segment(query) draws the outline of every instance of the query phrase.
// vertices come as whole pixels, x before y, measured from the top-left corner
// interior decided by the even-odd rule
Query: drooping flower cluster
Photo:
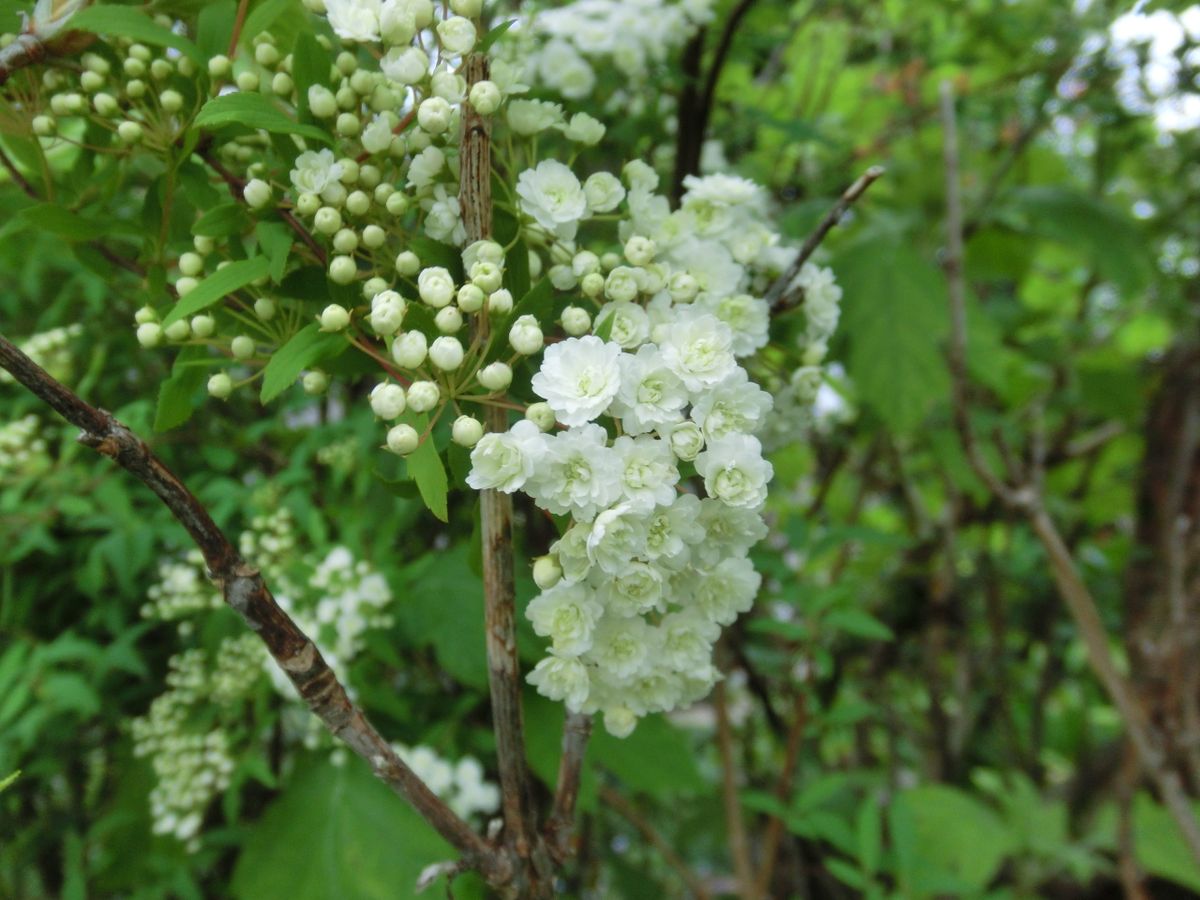
[[[46,455],[47,447],[45,439],[40,435],[41,425],[37,415],[30,414],[0,425],[0,482],[10,477],[26,477],[43,467],[48,461]]]
[[[486,816],[498,811],[500,800],[499,789],[495,784],[485,779],[483,767],[478,760],[471,756],[464,756],[454,763],[440,756],[431,748],[424,746],[407,747],[401,744],[392,744],[399,756],[430,789],[447,803],[454,812],[461,817],[469,819],[477,815]]]

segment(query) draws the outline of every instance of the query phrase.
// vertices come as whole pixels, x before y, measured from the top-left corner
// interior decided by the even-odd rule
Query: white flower
[[[443,50],[452,55],[460,56],[469,53],[475,45],[477,35],[475,26],[469,19],[459,16],[453,16],[442,21],[435,27]]]
[[[699,512],[693,519],[704,531],[704,537],[697,551],[707,565],[714,565],[722,558],[728,556],[745,556],[751,547],[767,536],[768,529],[759,512],[750,509],[730,507],[716,499],[705,499],[700,501]]]
[[[430,61],[428,55],[421,48],[409,46],[404,48],[394,47],[388,51],[380,62],[380,69],[388,79],[402,85],[412,85],[422,80],[429,72]]]
[[[376,333],[385,336],[395,334],[401,326],[406,309],[406,303],[399,293],[393,290],[383,290],[374,296],[371,301],[371,311],[368,317],[369,323]]]
[[[369,153],[375,154],[382,153],[390,147],[393,136],[393,124],[388,113],[381,113],[374,116],[371,121],[362,131],[360,139],[365,150]]]
[[[711,663],[712,647],[720,633],[720,628],[708,618],[696,611],[688,610],[665,615],[659,626],[661,645],[662,661],[673,670],[684,672],[701,669]]]
[[[435,185],[432,197],[422,200],[421,205],[426,210],[425,231],[434,240],[458,246],[466,240],[466,230],[461,218],[461,208],[458,195],[450,196],[443,184]]]
[[[643,618],[636,617],[616,618],[604,617],[596,628],[592,647],[588,653],[588,658],[596,663],[602,670],[606,677],[618,682],[628,680],[639,674],[648,660],[652,648],[651,639],[653,633]]]
[[[535,668],[527,677],[527,682],[536,687],[539,693],[549,699],[563,701],[571,712],[579,712],[586,703],[590,689],[590,681],[587,667],[577,659],[549,656],[539,662]]]
[[[448,305],[454,296],[455,287],[454,280],[448,270],[443,267],[430,267],[422,270],[418,277],[418,293],[422,300],[429,305],[439,309]]]
[[[472,469],[467,478],[468,485],[476,490],[497,489],[509,494],[522,487],[530,477],[545,454],[547,440],[535,424],[527,420],[521,420],[506,433],[490,433],[483,436],[471,452]]]
[[[573,115],[567,125],[563,128],[563,132],[567,139],[588,146],[594,146],[602,140],[607,128],[599,121],[586,113],[580,112]],[[564,91],[564,96],[571,96]]]
[[[595,84],[595,74],[592,68],[571,44],[562,40],[551,40],[542,47],[538,60],[538,67],[543,80],[547,86],[555,89],[568,99],[582,99],[591,93]]]
[[[624,493],[631,505],[646,512],[658,504],[670,505],[676,496],[675,486],[680,476],[675,464],[675,458],[667,442],[647,435],[635,437],[624,435],[614,441],[613,448],[620,456],[623,468],[621,480]]]
[[[625,189],[618,179],[610,173],[601,171],[588,176],[584,183],[584,191],[589,209],[597,213],[606,213],[616,209],[625,197]]]
[[[690,548],[699,544],[707,538],[705,528],[697,521],[702,508],[700,499],[691,494],[678,494],[671,505],[658,507],[651,515],[647,524],[644,556],[660,565],[676,568],[685,565],[690,555]]]
[[[555,554],[562,570],[562,578],[569,583],[578,582],[587,576],[592,566],[587,550],[587,544],[591,526],[585,523],[577,523],[568,529],[550,548],[551,553]]]
[[[616,575],[624,571],[633,558],[641,554],[645,543],[645,526],[639,511],[630,504],[622,503],[597,514],[587,540],[587,557],[602,570],[610,575]]]
[[[555,160],[543,160],[536,168],[522,172],[518,179],[517,190],[523,211],[535,219],[539,225],[563,240],[573,240],[580,221],[588,216],[587,200],[580,182],[567,166]]]
[[[326,13],[330,26],[339,37],[348,40],[366,42],[379,40],[379,20],[381,4],[380,0],[325,0]]]
[[[603,413],[617,393],[620,383],[620,365],[621,349],[617,344],[605,342],[594,336],[589,335],[582,338],[571,338],[553,345],[546,349],[539,371],[534,375],[531,384],[533,391],[547,401],[555,411],[558,420],[569,426],[584,425]]]
[[[766,484],[773,475],[773,466],[761,456],[761,443],[750,435],[733,434],[708,444],[705,451],[698,455],[695,462],[697,472],[705,479],[705,488],[709,496],[733,507],[757,508],[766,500]]]
[[[650,320],[644,308],[638,304],[629,302],[612,302],[604,305],[596,318],[595,324],[597,329],[611,319],[612,323],[609,335],[611,341],[625,350],[635,350],[645,343],[650,333]]]
[[[339,184],[343,169],[330,148],[317,151],[306,151],[296,158],[295,167],[290,174],[291,182],[298,193],[309,193],[319,195],[332,185]]]
[[[571,512],[579,521],[591,521],[600,510],[612,504],[620,494],[619,470],[620,462],[613,450],[607,446],[607,436],[603,428],[593,423],[545,438],[546,452],[526,489],[538,506],[556,514]]]
[[[373,412],[380,418],[386,420],[392,420],[398,417],[404,412],[406,405],[406,399],[403,387],[397,384],[385,382],[379,384],[372,390],[369,400]]]
[[[663,596],[663,577],[659,570],[650,564],[637,560],[631,560],[618,574],[604,580],[599,591],[600,596],[607,612],[619,617],[627,617],[646,613],[659,607]]]
[[[721,382],[699,396],[692,408],[691,418],[703,428],[706,440],[710,443],[733,433],[753,433],[763,424],[773,405],[771,395],[749,380],[745,370],[739,367]]]
[[[538,635],[552,638],[553,651],[557,656],[568,657],[578,656],[590,649],[595,626],[604,610],[595,597],[592,589],[585,584],[561,582],[554,587],[541,593],[530,602],[526,611],[526,615]]]
[[[393,45],[404,45],[410,43],[418,28],[413,4],[400,0],[384,0],[380,12],[379,20],[380,24],[380,34],[384,41]]]
[[[734,294],[721,297],[713,294],[705,294],[697,303],[697,307],[713,314],[730,328],[733,336],[733,350],[736,356],[747,356],[766,345],[769,337],[770,309],[764,301],[747,294]]]
[[[438,147],[429,146],[412,158],[408,173],[408,185],[419,190],[432,184],[444,167],[446,162],[445,154]]]
[[[510,127],[519,135],[529,136],[557,125],[562,121],[563,113],[561,106],[551,102],[536,100],[512,100],[507,107],[507,120]]]
[[[624,354],[619,359],[621,370],[620,386],[612,404],[612,414],[621,419],[624,430],[631,435],[643,434],[683,419],[682,410],[689,398],[683,383],[668,367],[662,355],[654,344],[646,344],[639,348],[636,355]]]
[[[712,621],[721,625],[731,624],[739,614],[749,610],[761,584],[762,578],[748,558],[740,557],[730,557],[723,560],[711,571],[696,576],[693,597],[694,606]]]
[[[727,326],[710,314],[682,316],[668,331],[661,345],[662,357],[667,366],[679,377],[690,391],[700,393],[720,382],[734,370],[736,363],[732,350],[732,336]]]

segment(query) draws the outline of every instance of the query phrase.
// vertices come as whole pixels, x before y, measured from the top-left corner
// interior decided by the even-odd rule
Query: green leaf
[[[240,42],[248,46],[253,39],[261,33],[266,31],[290,10],[294,12],[300,12],[299,5],[295,0],[265,0],[253,8],[246,18],[240,38]]]
[[[1170,813],[1146,794],[1139,794],[1135,799],[1133,814],[1133,831],[1135,835],[1135,853],[1140,864],[1147,872],[1200,892],[1200,870]],[[1194,814],[1200,814],[1200,810],[1193,804]]]
[[[486,33],[480,43],[476,52],[482,54],[486,54],[493,44],[507,32],[512,26],[516,24],[517,19],[512,19],[490,28]]]
[[[283,223],[263,220],[256,225],[255,233],[260,248],[270,260],[270,277],[274,283],[279,284],[285,272],[289,254],[293,244],[293,231]]]
[[[431,435],[423,441],[419,447],[405,458],[408,473],[415,482],[426,506],[435,517],[444,522],[448,522],[448,495],[449,485],[446,471]],[[428,415],[406,412],[400,420],[416,429],[419,434],[424,434],[429,425]]]
[[[0,780],[0,792],[2,792],[13,784],[19,777],[21,773],[21,770],[17,770]]]
[[[92,220],[57,205],[46,203],[27,207],[17,212],[2,231],[6,234],[29,228],[71,241],[89,241],[105,236],[111,236],[114,231],[114,223]],[[122,231],[128,230],[122,227]]]
[[[940,270],[919,256],[900,233],[881,233],[857,242],[839,256],[834,266],[844,292],[844,331],[850,338],[849,371],[866,404],[888,425],[901,432],[911,431],[921,424],[934,402],[948,396],[949,380],[939,343],[947,331],[948,315],[945,284]]]
[[[250,220],[241,204],[234,202],[230,202],[222,205],[216,206],[204,213],[192,226],[192,231],[194,235],[213,237],[227,237],[244,231]]]
[[[216,128],[233,125],[280,134],[295,134],[328,144],[333,142],[330,135],[322,129],[301,123],[291,117],[262,94],[238,92],[215,97],[208,101],[199,112],[194,122],[197,128]]]
[[[259,400],[264,404],[268,404],[294,383],[302,371],[321,361],[341,354],[350,345],[342,334],[320,332],[318,324],[312,323],[297,333],[272,355],[265,369]]]
[[[483,583],[467,563],[468,546],[461,543],[446,551],[427,554],[404,570],[405,586],[398,596],[403,598],[394,610],[398,624],[416,645],[433,645],[439,665],[460,683],[477,688],[486,688],[488,682],[483,611]]]
[[[1076,248],[1085,254],[1103,277],[1112,282],[1127,296],[1142,288],[1154,274],[1153,260],[1147,251],[1147,240],[1132,218],[1113,206],[1074,189],[1057,186],[1030,186],[1014,191],[1012,208],[1022,218],[1028,231]]]
[[[458,248],[418,234],[410,239],[406,249],[411,250],[420,258],[422,268],[437,266],[446,268],[459,283],[463,280],[462,254]]]
[[[840,609],[829,612],[824,618],[824,624],[829,628],[856,636],[872,640],[891,640],[894,636],[892,630],[885,624],[865,611],[858,609]]]
[[[293,54],[293,75],[299,106],[303,116],[310,117],[308,93],[310,87],[314,85],[327,85],[332,63],[329,52],[318,42],[313,34],[305,32],[298,36]]]
[[[196,24],[196,43],[206,59],[218,54],[225,54],[228,50],[237,13],[237,5],[235,0],[206,0],[201,9]]]
[[[126,6],[113,6],[99,5],[80,10],[70,20],[71,29],[106,36],[116,36],[147,44],[173,48],[198,63],[204,63],[206,58],[199,48],[185,37],[160,25],[137,9]]]
[[[249,833],[233,873],[232,890],[234,897],[258,900],[313,900],[400,897],[415,897],[415,881],[426,865],[452,857],[454,852],[407,803],[378,782],[361,761],[352,757],[340,767],[323,761],[300,770]]]
[[[163,320],[163,326],[166,327],[183,318],[193,315],[214,304],[230,294],[269,274],[270,266],[269,260],[264,256],[258,256],[250,259],[235,261],[205,278],[189,293],[178,301]]]
[[[710,789],[695,764],[696,755],[684,734],[675,728],[662,715],[652,715],[641,720],[632,735],[624,739],[616,738],[598,727],[592,738],[588,758],[618,777],[632,790],[644,792],[660,799],[666,799],[679,794],[703,794]]]
[[[207,372],[205,367],[209,360],[206,348],[198,346],[190,346],[182,349],[174,362],[171,375],[160,387],[153,430],[160,432],[174,428],[189,420],[195,408],[194,399],[197,391],[206,380]]]

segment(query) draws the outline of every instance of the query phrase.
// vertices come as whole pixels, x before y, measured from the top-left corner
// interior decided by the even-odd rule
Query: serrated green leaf
[[[190,40],[158,24],[139,10],[128,6],[96,5],[81,10],[69,19],[71,29],[106,36],[116,36],[152,45],[173,48],[198,63],[204,63],[206,58],[199,48]]]
[[[216,128],[233,125],[280,134],[295,134],[326,144],[332,143],[331,135],[319,128],[298,122],[262,94],[241,92],[218,96],[208,101],[201,109],[193,123],[197,128]]]
[[[207,359],[207,348],[190,346],[182,349],[174,362],[171,375],[160,387],[156,408],[154,430],[160,433],[176,427],[189,420],[195,409],[194,398],[199,388],[206,381],[207,371],[202,363]]]
[[[298,332],[272,355],[265,369],[259,400],[264,404],[269,403],[295,382],[302,370],[313,366],[322,360],[340,355],[350,345],[342,334],[321,332],[314,322]]]
[[[941,271],[918,255],[900,234],[885,232],[857,242],[837,259],[834,266],[843,289],[844,331],[850,338],[849,371],[865,403],[891,427],[904,433],[919,426],[934,403],[948,396],[949,380],[940,343],[948,328],[946,290]]]
[[[257,35],[269,30],[280,18],[290,11],[297,13],[302,12],[302,7],[294,0],[265,0],[253,8],[246,17],[240,40],[242,44],[249,45]]]
[[[279,284],[283,278],[293,241],[293,232],[288,226],[280,222],[263,220],[256,225],[255,233],[260,248],[270,261],[270,277],[274,283]]]
[[[362,762],[352,757],[340,767],[324,761],[301,769],[248,834],[233,875],[232,890],[235,897],[257,900],[322,900],[329,898],[415,897],[415,881],[425,866],[453,855],[452,849],[402,800],[377,781]]]
[[[405,569],[404,603],[396,612],[398,624],[417,645],[432,644],[439,664],[459,682],[477,688],[487,688],[487,671],[483,608],[483,582],[468,566],[468,548],[462,543],[444,552],[428,554]]]
[[[303,116],[311,117],[308,95],[309,88],[314,85],[327,85],[332,62],[328,51],[318,42],[313,34],[305,32],[298,36],[293,54],[293,67],[292,72],[295,82],[298,104]]]
[[[264,256],[257,256],[250,259],[235,261],[205,278],[189,293],[180,299],[163,320],[163,326],[166,327],[183,318],[193,315],[214,304],[230,294],[269,274],[270,266],[269,260]]]

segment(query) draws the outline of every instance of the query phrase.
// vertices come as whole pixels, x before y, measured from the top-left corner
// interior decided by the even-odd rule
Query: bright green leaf
[[[342,334],[320,332],[318,324],[314,323],[302,329],[272,355],[265,369],[259,400],[266,405],[295,383],[301,372],[321,361],[339,355],[350,345]]]
[[[330,135],[320,128],[298,122],[265,96],[257,93],[237,92],[218,96],[208,101],[199,112],[194,122],[195,126],[201,128],[217,128],[230,125],[237,125],[252,129],[258,129],[277,134],[295,134],[328,144],[332,142]]]
[[[97,5],[80,10],[70,20],[71,30],[85,31],[100,35],[119,37],[152,45],[173,48],[198,63],[205,63],[205,57],[198,47],[185,37],[157,23],[138,9],[126,6]]]
[[[205,278],[189,293],[180,299],[164,318],[162,326],[167,327],[174,322],[193,315],[218,302],[235,291],[245,287],[256,280],[269,274],[270,266],[269,260],[264,256],[258,256],[250,259],[235,261]]]

